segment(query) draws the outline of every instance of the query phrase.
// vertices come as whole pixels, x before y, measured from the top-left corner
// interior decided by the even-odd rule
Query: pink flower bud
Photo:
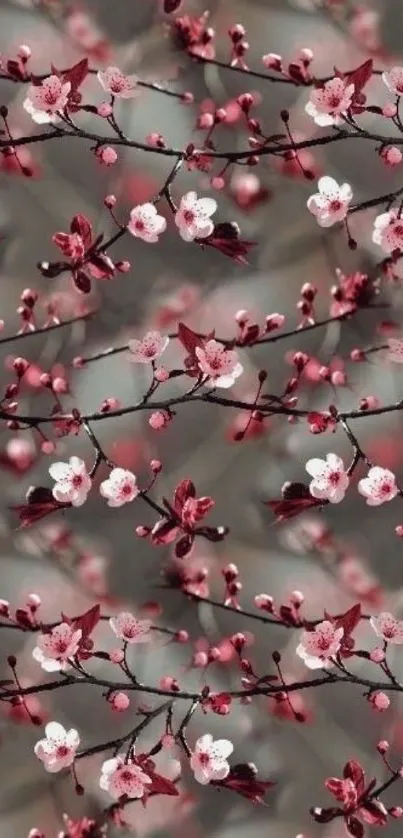
[[[41,444],[41,451],[46,455],[52,455],[56,449],[56,447],[53,441],[49,440],[44,440]]]
[[[123,712],[123,711],[127,710],[130,705],[130,699],[128,695],[124,692],[118,692],[114,694],[110,700],[111,705],[113,709],[119,712]]]
[[[385,658],[385,654],[383,650],[379,647],[377,647],[370,652],[370,660],[375,663],[379,663],[383,662]]]
[[[121,260],[116,263],[116,267],[119,272],[122,273],[128,273],[131,269],[131,262],[128,260]]]
[[[10,605],[8,601],[3,599],[0,599],[0,615],[5,617],[9,616],[10,612]]]
[[[403,155],[399,148],[395,146],[390,146],[383,151],[382,156],[383,159],[386,164],[392,167],[399,165],[402,161]]]
[[[61,377],[56,377],[53,381],[52,386],[53,392],[57,394],[63,394],[68,392],[68,384],[66,380]]]
[[[112,209],[116,206],[117,200],[115,195],[111,194],[107,196],[106,196],[104,200],[104,204],[108,209]]]
[[[403,815],[403,808],[400,806],[394,806],[389,809],[389,813],[391,817],[398,819],[400,819]]]
[[[386,740],[382,740],[378,742],[377,747],[378,752],[383,755],[384,754],[388,751],[389,747],[389,742]]]
[[[214,114],[207,112],[202,114],[198,118],[197,123],[197,127],[201,130],[207,130],[211,128],[214,124]]]
[[[150,528],[146,526],[140,525],[138,526],[137,526],[135,531],[137,536],[141,538],[144,538],[148,536],[150,532]]]
[[[224,189],[226,184],[224,178],[219,176],[216,176],[211,179],[211,186],[218,191]]]
[[[189,635],[187,631],[185,630],[179,630],[175,633],[174,638],[175,642],[183,643],[187,643],[189,640]]]
[[[81,356],[76,356],[73,360],[72,365],[74,369],[82,369],[85,365],[85,361],[83,357]]]
[[[308,48],[302,48],[299,53],[299,60],[303,61],[305,63],[311,63],[314,57],[314,54],[312,50]]]
[[[274,600],[272,596],[263,593],[255,596],[254,598],[254,602],[257,608],[268,611],[270,613],[272,613],[274,602]]]
[[[207,666],[208,664],[208,656],[206,652],[200,651],[201,652],[196,652],[193,656],[192,661],[192,665],[195,667],[199,668],[203,668]]]
[[[113,112],[113,108],[112,107],[109,103],[105,102],[99,105],[97,109],[97,113],[100,117],[107,118],[111,116]]]
[[[17,53],[17,55],[22,61],[26,61],[30,59],[32,52],[29,46],[24,44],[19,46]]]
[[[397,525],[395,529],[396,534],[400,537],[403,537],[403,525]]]
[[[285,321],[285,316],[281,314],[276,313],[266,316],[266,331],[269,332],[275,329],[280,328],[284,325]]]
[[[355,362],[361,362],[365,360],[366,356],[364,351],[360,349],[356,348],[358,349],[353,349],[350,353],[350,359]]]
[[[393,118],[396,116],[397,112],[397,107],[394,103],[390,102],[385,104],[382,110],[383,117],[384,116],[388,118]]]
[[[389,708],[390,704],[390,700],[388,696],[384,692],[378,691],[371,696],[370,701],[372,702],[373,708],[379,712],[384,712]]]
[[[194,95],[191,91],[186,91],[182,94],[181,99],[183,104],[193,104],[194,102]]]
[[[302,605],[305,599],[304,594],[300,591],[296,590],[291,593],[290,597],[290,601],[294,606],[299,607]]]
[[[109,166],[113,165],[117,161],[118,157],[116,150],[111,147],[107,146],[100,150],[99,155],[100,160],[104,165]]]
[[[154,374],[155,378],[159,383],[163,383],[169,379],[169,373],[165,368],[161,366],[156,369]]]
[[[160,460],[154,459],[150,461],[150,467],[152,471],[154,474],[158,474],[161,470],[162,468],[162,464]]]
[[[282,56],[274,53],[270,53],[263,55],[262,60],[264,65],[267,69],[271,69],[280,72],[282,68]]]
[[[27,598],[26,603],[27,608],[28,608],[34,611],[38,609],[41,605],[41,599],[39,595],[34,593],[30,593]]]
[[[169,691],[176,692],[179,690],[179,686],[177,680],[171,676],[165,676],[160,679],[159,684],[160,689],[165,691]]]
[[[118,664],[122,663],[124,659],[124,654],[122,650],[117,648],[110,651],[109,656],[110,659],[112,663]]]

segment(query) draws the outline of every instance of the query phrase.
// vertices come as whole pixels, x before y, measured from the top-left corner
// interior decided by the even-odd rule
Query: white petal
[[[56,481],[64,481],[69,477],[70,473],[70,468],[69,464],[62,462],[57,462],[52,464],[49,468],[49,473],[52,478]]]
[[[329,176],[325,176],[319,179],[318,184],[319,191],[327,196],[331,197],[338,196],[339,192],[339,185],[334,179]]]
[[[46,725],[45,730],[46,735],[48,739],[58,740],[62,739],[64,742],[66,735],[66,731],[64,727],[58,722],[54,721],[55,722],[50,722]]]
[[[317,458],[313,458],[306,462],[305,469],[312,477],[316,477],[322,473],[324,469],[325,463],[322,459]]]

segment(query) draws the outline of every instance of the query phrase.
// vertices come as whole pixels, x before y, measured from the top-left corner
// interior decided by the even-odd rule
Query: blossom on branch
[[[127,229],[132,235],[141,239],[148,243],[156,243],[159,239],[159,235],[165,231],[167,224],[166,220],[163,216],[159,215],[155,206],[151,202],[136,206],[132,209],[130,215],[130,221]]]
[[[324,460],[318,458],[314,458],[308,461],[306,465],[306,470],[313,478],[310,484],[309,490],[312,496],[318,499],[328,500],[331,503],[338,503],[343,500],[347,489],[349,485],[349,477],[344,466],[343,460],[335,454],[329,453]]]
[[[342,627],[336,628],[334,624],[327,619],[316,626],[313,631],[304,631],[301,636],[300,643],[296,649],[296,653],[304,662],[309,669],[329,668],[334,665],[334,658],[340,649],[344,631]]]
[[[366,478],[361,479],[358,484],[358,492],[365,497],[367,505],[372,506],[378,506],[395,498],[399,491],[396,481],[396,477],[390,470],[382,468],[378,466],[373,466],[369,471]]]
[[[137,90],[137,77],[134,75],[126,75],[118,68],[114,66],[108,66],[105,71],[98,71],[97,76],[98,80],[104,91],[117,98],[127,99],[135,97]]]
[[[209,383],[213,386],[224,388],[228,388],[232,386],[237,378],[242,374],[243,368],[238,359],[238,353],[234,350],[227,349],[224,345],[213,339],[205,343],[203,347],[196,346],[195,353],[200,371],[209,378]]]
[[[37,638],[37,645],[33,650],[32,655],[35,660],[40,663],[43,669],[48,672],[64,671],[70,667],[70,661],[77,654],[82,636],[82,629],[75,629],[66,622],[63,622],[53,628],[50,632],[39,634]]]
[[[125,755],[119,755],[115,758],[107,760],[102,764],[101,772],[100,785],[101,789],[108,792],[112,798],[117,799],[126,794],[129,798],[141,799],[146,792],[147,786],[153,782],[150,777],[142,771],[141,767],[131,762],[125,762]],[[132,754],[135,752],[132,747]]]
[[[310,212],[315,216],[318,223],[321,227],[329,227],[345,219],[353,196],[352,188],[347,182],[340,186],[334,179],[328,176],[323,176],[318,182],[318,186],[319,192],[311,196],[307,202],[307,206]]]
[[[396,209],[391,210],[381,214],[375,218],[372,240],[375,244],[379,245],[385,253],[389,254],[396,250],[403,249],[403,219],[401,216],[400,211]]]
[[[129,612],[121,612],[115,617],[110,618],[109,624],[116,637],[130,644],[148,643],[150,639],[150,634],[151,622],[148,620],[139,620],[134,615]]]
[[[382,612],[376,617],[370,617],[370,623],[372,628],[376,634],[386,642],[398,645],[403,644],[403,620],[397,620],[390,612]]]
[[[389,71],[385,71],[382,75],[382,79],[389,91],[399,96],[403,95],[403,66],[393,66]]]
[[[134,500],[139,493],[136,476],[128,470],[117,467],[111,470],[108,478],[100,484],[100,493],[107,501],[108,506],[113,507],[119,507]]]
[[[74,455],[69,459],[69,463],[59,462],[52,464],[49,468],[50,476],[57,482],[52,490],[53,497],[60,503],[70,503],[74,506],[78,507],[84,504],[92,485],[92,481],[87,471],[84,461]]]
[[[355,90],[354,84],[349,84],[337,77],[328,81],[321,87],[314,88],[311,93],[309,102],[305,106],[306,113],[313,118],[315,123],[319,126],[323,127],[340,124],[341,116],[345,115],[351,106]]]
[[[175,223],[179,230],[181,237],[188,242],[193,241],[197,238],[202,239],[206,238],[213,233],[214,227],[211,217],[217,209],[217,204],[214,198],[202,198],[198,199],[196,192],[190,191],[183,196],[181,200],[179,209],[175,215]]]
[[[230,767],[227,758],[233,751],[233,744],[228,740],[223,739],[214,741],[211,734],[205,734],[198,739],[190,759],[190,765],[194,774],[196,781],[204,785],[216,780],[223,780],[229,775]]]
[[[163,354],[169,343],[169,337],[161,335],[158,331],[149,331],[141,340],[137,339],[130,340],[128,346],[131,354],[129,359],[134,362],[143,364],[150,363],[156,360]]]
[[[23,104],[25,111],[30,114],[34,122],[38,124],[54,123],[60,120],[60,114],[66,107],[71,89],[71,82],[64,82],[56,75],[51,75],[38,85],[31,85]]]
[[[73,729],[66,731],[60,723],[56,722],[51,722],[46,725],[45,730],[46,738],[39,740],[34,747],[35,754],[43,763],[47,772],[56,773],[67,767],[71,766],[74,761],[76,753],[80,743],[80,738],[77,730]]]

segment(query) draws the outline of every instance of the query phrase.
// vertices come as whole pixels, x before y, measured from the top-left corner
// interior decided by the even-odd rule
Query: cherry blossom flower
[[[213,339],[206,342],[203,347],[196,347],[195,351],[197,358],[200,371],[209,377],[210,385],[223,388],[228,388],[232,386],[237,378],[242,374],[243,368],[238,359],[238,354],[236,351],[227,349],[224,345]]]
[[[134,75],[126,75],[118,68],[114,66],[108,66],[105,71],[98,71],[97,76],[98,80],[105,92],[106,92],[118,98],[126,99],[135,97],[137,90],[137,77]]]
[[[32,654],[34,659],[41,664],[42,668],[47,672],[64,671],[70,667],[69,660],[73,658],[77,653],[82,635],[81,629],[74,630],[72,626],[65,622],[56,626],[48,633],[39,634],[37,638],[37,645],[33,650]]]
[[[70,82],[63,83],[57,75],[52,75],[47,78],[39,85],[31,85],[28,90],[27,96],[23,103],[24,110],[31,115],[34,122],[38,124],[54,123],[60,120],[59,112],[63,111],[67,104],[71,86]]]
[[[214,229],[214,224],[210,217],[217,210],[217,202],[212,198],[202,198],[198,199],[196,192],[190,191],[183,196],[181,200],[179,209],[175,215],[175,223],[179,230],[181,237],[188,242],[192,241],[196,238],[202,239],[206,238],[212,234]]]
[[[108,506],[113,507],[119,507],[134,500],[139,493],[136,476],[128,470],[118,467],[111,470],[108,478],[100,484],[100,493],[107,501]]]
[[[143,797],[146,791],[146,786],[152,783],[151,778],[145,774],[139,766],[130,762],[126,762],[123,754],[116,757],[105,761],[102,765],[101,771],[100,786],[101,789],[108,792],[112,798],[118,799],[124,795],[129,797],[138,799]],[[132,755],[134,750],[132,747]]]
[[[310,212],[315,216],[318,223],[321,227],[329,227],[346,218],[353,193],[350,185],[345,183],[340,186],[334,179],[328,176],[323,176],[318,182],[318,186],[319,192],[311,196],[307,202],[307,206]]]
[[[204,785],[214,780],[223,780],[229,775],[230,767],[227,758],[233,751],[233,745],[229,740],[223,739],[214,741],[211,734],[205,734],[196,741],[194,750],[190,759],[190,765],[194,774],[196,781]]]
[[[397,363],[403,363],[403,338],[389,338],[387,342],[389,350],[388,353],[388,360]]]
[[[121,612],[115,617],[110,618],[109,624],[116,637],[128,643],[132,644],[147,643],[150,639],[150,634],[151,622],[148,620],[139,620],[131,612]]]
[[[403,620],[397,620],[390,612],[382,612],[376,617],[370,617],[370,623],[372,628],[378,637],[382,638],[384,641],[398,645],[403,644]]]
[[[340,117],[346,114],[351,105],[355,90],[354,84],[346,84],[341,78],[334,78],[325,83],[323,87],[313,89],[310,95],[310,100],[305,107],[306,113],[313,118],[315,123],[322,127],[339,124],[341,120]]]
[[[83,460],[75,456],[71,456],[69,463],[59,462],[52,464],[49,469],[50,476],[57,482],[52,491],[53,496],[58,502],[65,503],[70,503],[76,507],[83,505],[92,486],[92,481],[87,472],[86,466]]]
[[[385,253],[390,254],[395,250],[403,248],[403,218],[400,217],[399,210],[393,209],[376,217],[374,224],[374,228],[372,236],[372,241],[376,244],[380,246]]]
[[[159,215],[155,206],[151,203],[146,203],[137,206],[132,209],[130,215],[130,221],[128,225],[128,230],[132,235],[141,239],[148,243],[156,243],[159,239],[159,235],[165,231],[167,224],[166,220],[163,216]]]
[[[390,91],[395,94],[399,96],[403,95],[403,66],[393,66],[389,71],[385,71],[382,75],[382,79],[385,84]]]
[[[396,484],[396,479],[394,474],[390,470],[382,468],[378,466],[373,466],[369,471],[366,478],[361,479],[358,483],[358,492],[365,497],[367,505],[372,506],[378,506],[393,499],[398,494],[399,490]]]
[[[323,500],[327,500],[331,503],[338,503],[342,501],[349,485],[349,477],[345,469],[344,464],[342,459],[333,453],[328,453],[325,460],[314,458],[308,461],[306,465],[306,470],[313,478],[309,486],[309,491],[314,498]]]
[[[131,353],[130,360],[143,364],[150,363],[158,359],[163,353],[167,347],[169,342],[169,337],[161,335],[158,331],[150,331],[141,340],[135,339],[131,340],[128,345]]]
[[[316,626],[314,631],[304,631],[301,636],[300,643],[296,649],[296,653],[304,662],[309,669],[330,668],[333,664],[333,659],[338,652],[340,648],[344,630],[342,627],[336,628],[332,622],[326,620]]]
[[[72,765],[78,748],[80,743],[80,738],[77,730],[73,729],[66,731],[64,727],[59,723],[54,721],[47,724],[45,728],[46,738],[39,740],[35,745],[34,750],[35,754],[43,763],[47,772],[56,773]]]

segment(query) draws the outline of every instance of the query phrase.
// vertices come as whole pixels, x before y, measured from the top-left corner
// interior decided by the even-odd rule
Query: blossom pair
[[[350,481],[348,470],[346,470],[342,459],[333,453],[328,453],[325,459],[313,458],[307,462],[306,469],[312,478],[309,487],[311,495],[320,500],[325,500],[331,503],[338,503],[343,500]],[[374,466],[369,469],[367,476],[358,482],[358,492],[366,498],[366,503],[370,506],[378,506],[393,499],[399,492],[395,475],[390,470]]]
[[[331,621],[325,620],[314,627],[313,631],[304,631],[301,636],[299,645],[296,650],[297,655],[301,658],[309,669],[330,668],[334,665],[336,656],[340,651],[344,635],[344,629]],[[375,633],[383,642],[398,645],[403,645],[403,621],[396,619],[390,612],[382,612],[376,617],[370,617],[370,624]],[[383,660],[382,650],[379,660]],[[378,660],[374,655],[373,660]]]
[[[99,784],[101,789],[107,792],[116,800],[127,794],[128,798],[142,799],[152,783],[152,779],[135,760],[135,750],[132,746],[129,760],[124,753],[107,760],[102,764]],[[80,743],[80,736],[75,729],[66,730],[59,722],[51,722],[46,725],[44,738],[38,741],[34,748],[35,754],[43,763],[47,772],[56,773],[71,766],[75,759]],[[213,781],[223,780],[228,776],[230,769],[227,759],[233,751],[233,744],[228,740],[213,740],[212,734],[205,734],[198,739],[190,758],[190,766],[197,782],[205,785]]]
[[[56,482],[52,490],[53,497],[60,503],[68,503],[76,507],[84,504],[92,486],[92,480],[88,472],[84,461],[75,456],[71,456],[68,463],[58,462],[51,465],[49,469],[50,475]],[[112,469],[107,479],[100,484],[100,494],[107,500],[109,507],[119,507],[134,500],[140,492],[135,475],[130,471],[117,467]]]
[[[211,218],[217,208],[217,202],[212,198],[198,198],[196,191],[190,191],[181,198],[180,204],[174,216],[174,220],[180,235],[185,241],[190,242],[196,239],[205,239],[213,233],[214,224]],[[132,235],[149,243],[157,243],[160,235],[165,231],[167,224],[166,219],[159,214],[154,204],[150,202],[132,208],[128,229]]]

